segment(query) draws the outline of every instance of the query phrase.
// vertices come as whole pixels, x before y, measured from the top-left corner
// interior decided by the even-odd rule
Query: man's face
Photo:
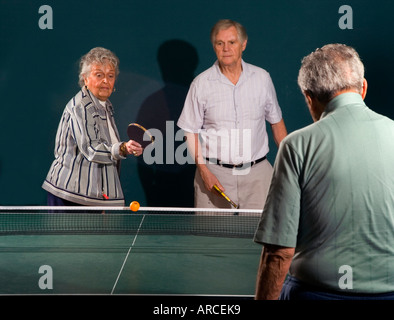
[[[114,66],[110,63],[104,64],[92,64],[90,73],[85,79],[85,84],[88,88],[99,100],[106,101],[112,93],[115,82],[116,73]]]
[[[229,28],[221,30],[217,33],[214,44],[214,50],[220,65],[226,67],[235,65],[241,61],[242,57],[242,52],[245,50],[247,41],[246,40],[242,43],[240,42],[236,28],[233,26]]]

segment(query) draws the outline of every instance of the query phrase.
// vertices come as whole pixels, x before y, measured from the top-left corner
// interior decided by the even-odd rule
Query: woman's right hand
[[[136,156],[136,157],[141,155],[143,152],[144,148],[137,142],[133,140],[129,140],[126,144],[126,147],[128,154]]]

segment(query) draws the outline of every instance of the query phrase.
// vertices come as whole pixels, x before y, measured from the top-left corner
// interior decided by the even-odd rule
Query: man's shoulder
[[[256,65],[243,61],[243,65],[245,69],[246,67],[247,72],[251,74],[256,74],[262,76],[268,77],[270,76],[268,71],[265,69]]]
[[[203,81],[211,78],[216,75],[217,72],[215,64],[212,65],[212,66],[207,69],[203,71],[194,78],[194,82]]]
[[[311,139],[319,139],[320,133],[322,132],[318,122],[314,122],[314,123],[307,125],[304,127],[296,130],[290,133],[284,138],[282,142],[286,144],[291,146],[295,146],[301,144],[308,144]]]

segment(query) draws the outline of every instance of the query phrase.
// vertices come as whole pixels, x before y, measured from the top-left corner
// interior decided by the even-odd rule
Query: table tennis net
[[[134,235],[138,234],[195,235],[229,237],[252,238],[256,229],[262,212],[258,210],[207,209],[185,208],[142,208],[137,212],[132,212],[129,208],[117,207],[113,208],[105,207],[89,207],[84,212],[80,212],[81,208],[59,207],[0,207],[0,235],[21,234],[126,234]]]

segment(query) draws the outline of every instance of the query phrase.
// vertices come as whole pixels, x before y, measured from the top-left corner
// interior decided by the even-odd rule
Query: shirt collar
[[[218,60],[216,60],[213,66],[213,73],[212,71],[208,79],[209,80],[215,80],[226,79],[228,80],[223,74],[220,69]],[[249,68],[248,64],[244,62],[243,58],[241,61],[242,67],[242,71],[239,82],[244,78],[246,78],[252,74],[253,74],[254,71]]]
[[[93,103],[98,107],[103,107],[105,108],[113,114],[114,112],[114,110],[112,104],[108,98],[105,102],[105,107],[100,103],[99,99],[95,96],[94,95],[91,91],[84,86],[83,88],[82,86],[82,90],[84,93],[89,95]]]
[[[352,92],[348,92],[339,95],[332,99],[326,106],[325,110],[322,115],[321,118],[322,118],[333,112],[340,107],[352,104],[356,104],[365,106],[365,103],[360,94]]]

